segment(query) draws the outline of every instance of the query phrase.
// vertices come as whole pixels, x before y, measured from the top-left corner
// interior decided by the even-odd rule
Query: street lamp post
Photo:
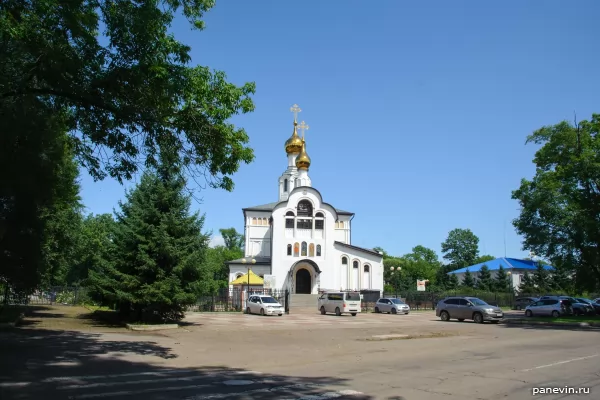
[[[396,296],[397,296],[397,283],[395,279],[394,280],[394,275],[395,271],[399,273],[402,269],[399,265],[397,268],[393,266],[392,266],[388,268],[391,272],[391,278],[395,292]]]
[[[242,261],[243,265],[248,263],[251,264],[247,266],[247,284],[248,292],[249,294],[250,284],[250,274],[249,276],[250,271],[250,267],[256,263],[256,260],[253,258],[243,258]]]

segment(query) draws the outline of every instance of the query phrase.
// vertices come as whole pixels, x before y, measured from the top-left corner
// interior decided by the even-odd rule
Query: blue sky
[[[192,30],[184,19],[177,20],[172,29],[178,39],[192,46],[193,63],[225,71],[232,83],[256,82],[255,112],[231,120],[248,131],[257,158],[251,165],[243,165],[234,177],[236,187],[232,193],[208,188],[200,194],[204,201],[192,207],[206,214],[206,229],[218,233],[218,228],[233,227],[243,232],[242,207],[277,201],[277,180],[287,166],[283,144],[292,132],[291,104],[297,103],[304,110],[298,117],[311,127],[306,133],[307,149],[312,161],[309,176],[326,201],[339,208],[354,212],[352,244],[371,248],[380,245],[395,256],[409,252],[416,244],[432,248],[440,255],[440,245],[453,228],[470,228],[480,239],[480,252],[500,257],[505,253],[510,257],[527,256],[510,222],[518,215],[518,203],[510,198],[522,178],[534,176],[532,160],[536,147],[524,144],[527,135],[542,126],[573,118],[575,110],[579,119],[589,119],[593,112],[599,112],[600,81],[597,76],[600,1],[507,1],[495,3],[475,1],[305,1],[301,2],[221,0],[206,16],[206,29],[202,32]],[[82,196],[89,213],[111,212],[127,187],[110,180],[95,182],[82,172]]]

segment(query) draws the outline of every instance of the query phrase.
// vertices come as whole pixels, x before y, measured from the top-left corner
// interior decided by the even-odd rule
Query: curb
[[[508,319],[501,322],[504,324],[525,325],[540,325],[562,327],[586,327],[584,328],[600,327],[600,322],[590,322],[592,323],[584,322],[557,322],[547,321],[549,322],[543,321],[530,321],[519,319],[512,320]]]
[[[127,329],[134,331],[156,331],[161,330],[178,329],[180,325],[176,324],[172,324],[154,325],[142,325],[126,324]]]

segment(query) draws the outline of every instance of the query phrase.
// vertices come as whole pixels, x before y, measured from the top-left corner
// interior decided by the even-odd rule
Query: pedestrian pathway
[[[71,376],[51,376],[40,380],[15,382],[0,379],[0,392],[2,399],[29,399],[44,398],[77,400],[92,399],[106,399],[110,400],[123,399],[163,400],[167,399],[192,400],[224,399],[237,400],[252,398],[280,400],[291,399],[317,400],[322,399],[350,399],[359,400],[372,398],[359,392],[343,387],[332,378],[325,379],[313,378],[297,378],[269,375],[254,371],[223,369],[200,370],[188,369],[156,369],[144,371],[116,374]]]

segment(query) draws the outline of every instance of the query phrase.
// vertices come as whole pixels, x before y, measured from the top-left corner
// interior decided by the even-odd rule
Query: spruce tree
[[[509,276],[508,276],[506,271],[502,265],[500,264],[498,271],[496,273],[494,283],[495,289],[501,292],[504,292],[509,290],[510,285]]]
[[[477,289],[484,291],[492,291],[494,288],[494,282],[490,271],[487,265],[483,265],[480,270],[477,282]]]
[[[474,288],[475,286],[475,280],[473,276],[469,270],[467,269],[465,273],[463,278],[462,285],[469,288]]]
[[[452,290],[454,290],[458,288],[459,284],[458,276],[455,274],[451,274],[449,277],[449,279],[447,285],[447,289]]]
[[[161,156],[161,162],[155,171],[145,173],[136,188],[126,194],[126,202],[120,202],[121,212],[117,213],[117,222],[114,242],[115,246],[115,264],[93,277],[96,284],[101,287],[103,295],[119,303],[122,314],[143,321],[153,320],[157,317],[161,320],[180,320],[184,315],[185,306],[195,303],[198,295],[213,290],[215,285],[214,277],[215,271],[205,265],[205,255],[210,237],[202,232],[204,217],[197,214],[189,215],[190,195],[184,195],[185,183],[179,170],[167,156]]]
[[[533,278],[527,271],[525,271],[519,288],[519,292],[523,294],[532,294],[537,292]]]

